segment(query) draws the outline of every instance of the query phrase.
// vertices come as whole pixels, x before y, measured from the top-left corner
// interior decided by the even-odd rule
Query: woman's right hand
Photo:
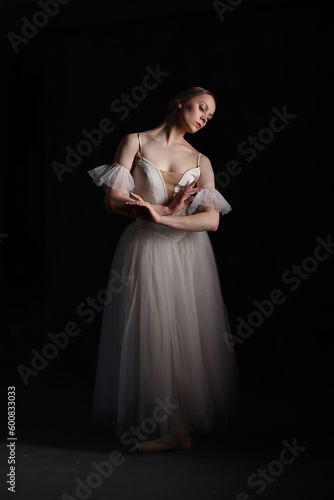
[[[193,201],[194,197],[192,195],[200,191],[203,188],[195,188],[193,187],[196,182],[196,180],[188,185],[183,187],[174,197],[168,206],[169,215],[176,213],[183,209],[185,205],[187,205]]]

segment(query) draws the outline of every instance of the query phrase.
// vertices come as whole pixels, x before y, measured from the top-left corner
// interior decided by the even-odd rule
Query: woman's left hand
[[[161,216],[157,213],[149,202],[145,202],[140,196],[132,192],[131,191],[131,196],[135,198],[135,201],[125,202],[126,204],[131,206],[134,213],[139,217],[152,222],[159,223],[161,222]]]

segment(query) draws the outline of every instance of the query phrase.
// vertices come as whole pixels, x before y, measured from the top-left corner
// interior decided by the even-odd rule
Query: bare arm
[[[218,210],[214,207],[200,207],[200,213],[191,215],[170,217],[172,216],[162,216],[159,223],[166,226],[187,231],[216,231],[219,226],[219,214]]]

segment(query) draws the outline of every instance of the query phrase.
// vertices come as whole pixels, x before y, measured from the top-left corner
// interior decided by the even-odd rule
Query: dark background
[[[16,55],[7,36],[10,31],[21,35],[24,15],[30,20],[40,8],[35,1],[1,2],[2,119],[1,232],[1,368],[6,386],[15,384],[23,399],[36,388],[73,378],[87,382],[85,420],[89,414],[102,314],[98,313],[90,324],[75,312],[78,305],[105,288],[116,243],[130,220],[104,212],[104,190],[95,187],[86,172],[99,165],[112,162],[119,141],[125,134],[155,127],[163,120],[169,99],[186,85],[201,85],[213,91],[218,99],[215,117],[202,132],[184,137],[197,149],[210,158],[216,174],[226,169],[228,160],[237,160],[243,169],[221,191],[234,210],[222,218],[218,232],[210,234],[219,270],[222,289],[234,334],[239,316],[245,320],[256,309],[252,301],[269,299],[272,289],[281,289],[287,299],[241,344],[235,346],[242,393],[240,418],[252,426],[292,425],[296,436],[302,428],[306,440],[310,429],[331,429],[330,397],[332,393],[331,367],[333,354],[332,289],[333,254],[293,290],[282,281],[282,274],[312,256],[319,236],[325,240],[332,231],[332,161],[333,82],[330,77],[333,12],[328,2],[302,1],[246,0],[220,17],[211,1],[129,2],[71,0],[26,44],[20,44]],[[63,331],[67,321],[76,321],[82,330],[55,359],[25,386],[16,368],[19,364],[30,366],[33,348],[40,352],[49,340],[46,334]],[[115,127],[72,172],[64,173],[60,183],[52,166],[53,161],[65,164],[66,146],[77,147],[84,129],[94,130],[103,118],[111,118]],[[275,107],[282,112],[284,107],[296,117],[250,162],[237,150],[240,143],[269,125]],[[109,108],[112,102],[142,83],[147,67],[155,68],[158,64],[168,74],[124,120]],[[330,436],[328,431],[312,444],[321,447]]]

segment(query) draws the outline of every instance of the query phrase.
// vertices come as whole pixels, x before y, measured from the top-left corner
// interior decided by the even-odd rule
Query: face
[[[213,98],[208,94],[204,94],[197,96],[188,101],[183,102],[179,102],[178,105],[181,111],[180,113],[180,117],[186,126],[190,133],[194,133],[204,127],[212,118],[216,108],[215,102]]]

